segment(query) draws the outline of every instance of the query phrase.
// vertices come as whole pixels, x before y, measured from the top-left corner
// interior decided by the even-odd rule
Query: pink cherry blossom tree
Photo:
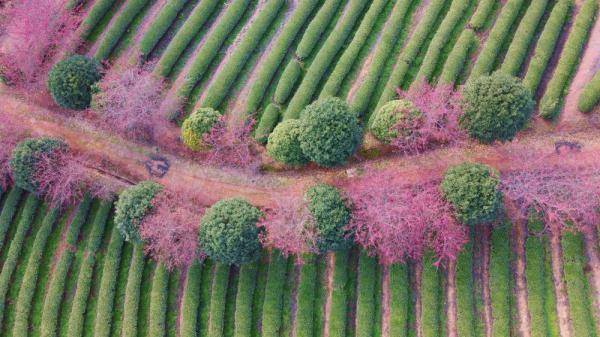
[[[207,156],[207,161],[213,165],[225,168],[231,168],[242,169],[254,172],[258,170],[260,166],[260,159],[257,152],[258,147],[252,136],[252,131],[254,123],[253,119],[248,120],[240,123],[227,123],[227,116],[222,116],[209,133],[205,135],[204,140],[211,148]]]

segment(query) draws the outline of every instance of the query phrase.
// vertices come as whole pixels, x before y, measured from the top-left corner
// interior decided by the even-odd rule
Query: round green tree
[[[513,139],[517,132],[524,128],[530,118],[534,108],[534,101],[530,92],[518,79],[502,73],[494,73],[493,75],[479,77],[470,81],[466,84],[462,93],[462,107],[464,112],[460,119],[460,125],[466,130],[469,135],[483,143],[490,143],[496,141],[508,141]]]
[[[441,188],[444,198],[451,203],[455,211],[455,214],[458,220],[465,224],[472,225],[491,222],[498,219],[503,210],[502,195],[499,189],[499,178],[497,172],[486,165],[469,163],[464,163],[448,169],[442,181]]]
[[[308,204],[308,208],[313,218],[313,223],[314,229],[317,235],[316,248],[323,252],[334,250],[339,250],[348,247],[352,241],[348,238],[351,234],[346,228],[350,218],[350,211],[346,205],[340,193],[335,187],[324,184],[319,184],[312,187],[306,192],[305,197]]]
[[[361,140],[362,134],[362,129],[358,118],[355,113],[351,111],[347,103],[340,99],[331,97],[316,101],[305,108],[302,113],[301,120],[303,127],[298,137],[302,151],[307,158],[321,166],[330,167],[342,164],[355,152]]]
[[[89,107],[92,99],[92,87],[101,77],[99,70],[99,65],[96,61],[80,55],[74,55],[54,65],[49,74],[48,83],[48,87],[53,98],[58,105],[64,108],[78,110],[82,110]]]
[[[412,125],[418,121],[423,115],[413,104],[413,103],[407,100],[395,100],[387,103],[378,110],[373,118],[373,121],[370,127],[371,133],[379,140],[385,143],[389,143],[400,135],[400,131],[404,136],[408,136],[414,131],[409,129],[399,129],[398,124]]]
[[[9,163],[14,181],[16,185],[30,192],[36,193],[38,187],[38,183],[35,179],[36,167],[40,159],[44,155],[48,155],[60,150],[65,150],[69,147],[62,140],[53,138],[43,137],[41,138],[27,139],[19,143],[14,149]]]
[[[161,185],[151,181],[144,181],[123,191],[120,195],[115,207],[115,216],[114,220],[117,227],[126,241],[141,242],[141,238],[139,232],[139,226],[144,217],[152,208],[152,201],[156,194],[163,189]]]
[[[219,112],[211,108],[200,108],[194,112],[183,122],[181,130],[183,143],[194,151],[206,150],[208,146],[204,141],[204,135],[210,132],[213,127],[218,121],[221,116]]]
[[[293,166],[299,166],[305,164],[307,160],[301,149],[299,139],[298,139],[302,129],[302,123],[298,120],[287,120],[277,125],[277,126],[268,138],[267,149],[268,154],[274,159],[285,164]]]
[[[210,257],[224,263],[237,265],[253,261],[258,258],[261,246],[259,240],[259,230],[257,223],[262,215],[261,211],[244,200],[237,198],[220,200],[209,208],[201,219],[199,233],[199,244],[202,250]]]

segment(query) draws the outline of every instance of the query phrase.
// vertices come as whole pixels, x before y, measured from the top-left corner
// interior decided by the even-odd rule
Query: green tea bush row
[[[455,84],[464,68],[470,52],[473,50],[478,41],[476,34],[472,29],[467,28],[462,32],[453,48],[449,54],[447,59],[443,67],[439,80],[443,84]]]
[[[83,40],[87,39],[90,34],[94,29],[116,2],[116,0],[96,0],[93,5],[89,11],[86,17],[81,24],[81,32],[80,36]]]
[[[262,63],[257,73],[256,78],[251,85],[250,91],[248,95],[246,109],[248,113],[253,113],[257,111],[272,80],[279,67],[280,67],[290,47],[318,4],[318,0],[306,0],[298,3],[298,4],[290,18],[286,22],[281,31],[272,44],[268,54]]]
[[[302,75],[304,70],[303,65],[298,59],[293,59],[285,68],[280,80],[278,83],[274,93],[273,102],[280,105],[284,105],[292,93],[294,89]]]
[[[408,337],[409,312],[412,310],[412,303],[410,291],[410,284],[409,273],[407,264],[394,264],[390,266],[389,273],[389,337]]]
[[[472,267],[473,269],[473,244],[471,239],[465,246],[457,258],[456,267],[455,279],[457,315],[456,322],[458,336],[473,337],[481,335],[476,330],[476,317],[473,310],[475,309],[473,294],[474,285]]]
[[[335,65],[334,69],[329,75],[319,97],[324,98],[330,96],[337,96],[337,95],[342,84],[346,79],[356,61],[361,50],[365,44],[384,8],[387,3],[385,0],[374,0],[370,5],[367,11],[353,37],[349,45],[344,49],[343,53]]]
[[[549,336],[547,317],[545,306],[546,293],[545,274],[549,271],[545,269],[545,252],[544,247],[547,243],[546,237],[539,237],[534,235],[543,228],[542,222],[530,220],[529,225],[529,235],[525,243],[525,257],[526,261],[525,268],[525,273],[527,284],[527,301],[529,312],[531,326],[536,328],[531,329],[531,337],[540,337]]]
[[[223,336],[224,326],[224,321],[226,302],[226,297],[229,281],[229,274],[230,266],[223,263],[217,263],[215,267],[210,300],[210,316],[208,330],[208,337],[219,337]]]
[[[303,257],[304,260],[300,270],[299,281],[297,288],[296,315],[296,320],[294,328],[296,337],[313,337],[314,325],[314,312],[316,292],[317,272],[316,256],[311,254],[307,256]]]
[[[600,71],[598,71],[590,81],[585,86],[579,97],[578,102],[578,107],[579,111],[584,112],[590,112],[600,101]]]
[[[167,298],[169,274],[167,269],[163,263],[159,263],[155,270],[153,278],[151,296],[148,325],[148,336],[165,336],[166,328]]]
[[[378,101],[376,111],[386,103],[394,99],[396,95],[396,89],[400,86],[412,63],[426,42],[438,18],[448,0],[432,0],[427,7],[423,16],[416,27],[411,37],[403,49],[390,76]]]
[[[104,36],[95,53],[94,58],[101,61],[107,59],[133,20],[149,2],[149,0],[129,0],[125,2],[124,7],[119,13]]]
[[[281,112],[281,108],[274,103],[270,103],[264,111],[256,128],[254,138],[262,144],[266,143],[269,135],[278,123]]]
[[[171,0],[166,3],[148,30],[143,36],[140,42],[139,47],[141,55],[145,56],[149,55],[176,19],[178,14],[188,1],[189,0]]]
[[[495,7],[498,2],[497,0],[480,0],[475,12],[471,18],[469,25],[471,27],[476,31],[481,31],[484,27]]]
[[[88,213],[90,209],[92,200],[89,196],[86,196],[79,206],[67,231],[65,239],[67,246],[63,251],[53,271],[51,279],[45,296],[42,314],[41,329],[41,337],[53,337],[58,335],[58,325],[62,302],[68,276],[75,254],[75,249],[80,231],[86,221]]]
[[[200,288],[200,306],[198,312],[198,322],[197,326],[199,336],[207,336],[209,327],[210,315],[210,308],[211,294],[213,283],[214,276],[212,271],[213,271],[216,264],[212,259],[204,259],[202,267],[202,280]]]
[[[265,291],[265,297],[263,305],[262,318],[262,336],[267,337],[275,337],[279,336],[282,323],[282,316],[283,294],[286,277],[286,265],[287,259],[283,257],[279,251],[273,250],[271,256]]]
[[[188,72],[185,76],[183,85],[178,89],[177,93],[180,98],[184,99],[188,98],[194,88],[203,77],[212,62],[219,53],[222,46],[229,35],[235,28],[245,12],[249,4],[250,0],[235,0],[229,3],[223,14],[205,38],[202,44],[195,55]]]
[[[428,82],[432,81],[433,74],[439,62],[439,59],[445,46],[449,42],[456,27],[459,22],[464,16],[471,3],[471,0],[454,0],[436,32],[430,44],[429,45],[421,66],[415,78],[418,81],[424,80]]]
[[[531,2],[516,31],[506,54],[502,65],[500,71],[504,72],[513,76],[518,75],[520,69],[528,54],[531,43],[533,40],[538,26],[547,7],[548,0],[540,0]]]
[[[471,72],[471,77],[475,78],[484,75],[488,75],[493,69],[497,58],[501,51],[503,45],[508,37],[510,32],[518,17],[525,0],[508,0],[502,9],[482,49],[479,54]]]
[[[421,298],[421,328],[423,337],[434,337],[442,335],[441,332],[442,327],[441,322],[440,312],[442,308],[443,294],[441,278],[441,275],[437,267],[433,265],[434,259],[432,256],[427,256],[423,258],[422,267],[423,265],[420,290]]]
[[[260,9],[255,20],[251,23],[232,53],[229,58],[210,84],[206,90],[205,95],[201,103],[202,107],[207,107],[218,108],[226,97],[248,60],[257,48],[261,39],[267,32],[269,28],[280,12],[286,0],[268,0]]]
[[[344,14],[337,23],[335,28],[330,34],[317,54],[307,70],[305,75],[297,90],[290,101],[288,106],[284,114],[284,119],[298,119],[303,108],[310,103],[323,77],[340,50],[344,47],[345,42],[352,32],[357,21],[359,20],[363,10],[370,1],[364,0],[351,0],[344,10]]]
[[[581,54],[588,38],[589,32],[595,21],[597,9],[599,5],[597,0],[586,0],[583,4],[576,17],[566,42],[561,53],[559,60],[551,79],[539,104],[540,116],[547,119],[551,119],[555,117],[559,114],[562,100],[571,81],[574,72],[580,62]]]
[[[139,303],[140,301],[140,289],[142,280],[144,265],[143,245],[138,243],[134,244],[132,256],[127,279],[123,312],[122,337],[137,337]]]
[[[93,221],[92,228],[88,238],[82,263],[80,267],[77,281],[77,285],[71,308],[67,329],[69,337],[79,337],[83,336],[83,331],[85,314],[92,285],[93,275],[96,262],[96,254],[102,242],[104,232],[109,214],[113,203],[109,201],[102,201]]]
[[[15,318],[12,333],[13,336],[26,336],[29,328],[28,323],[32,305],[32,300],[36,289],[40,264],[46,247],[46,244],[51,233],[54,225],[60,213],[58,208],[53,208],[46,215],[41,226],[36,234],[21,285],[19,291],[15,307]]]
[[[374,333],[374,326],[376,317],[375,312],[375,301],[379,299],[375,298],[377,278],[377,262],[375,258],[368,256],[365,251],[361,251],[359,258],[358,267],[357,303],[356,304],[356,337],[373,337]]]
[[[586,265],[583,238],[581,233],[576,234],[569,232],[563,234],[561,242],[563,253],[563,267],[564,277],[569,303],[569,308],[571,327],[574,336],[596,336],[594,333],[595,329],[593,312],[591,300],[593,297],[591,293],[590,286],[584,270]]]
[[[340,0],[326,0],[305,31],[296,49],[296,53],[295,54],[299,61],[303,61],[309,58],[315,48],[319,45],[319,41],[325,32],[335,14],[340,8],[342,1]]]
[[[181,304],[181,310],[180,335],[184,336],[197,337],[197,332],[198,310],[200,303],[200,289],[202,278],[202,272],[201,263],[197,260],[192,263],[188,269]],[[131,335],[131,337],[135,337],[137,335]]]
[[[329,318],[329,337],[346,337],[348,301],[348,290],[347,286],[348,278],[349,250],[343,250],[335,252],[334,257],[333,280]]]
[[[493,322],[492,323],[492,337],[510,336],[511,327],[511,300],[512,286],[510,268],[510,246],[509,231],[510,227],[507,223],[495,228],[494,227],[491,237],[491,242],[489,266],[489,283]]]
[[[96,311],[94,334],[95,337],[107,337],[110,335],[112,319],[112,312],[115,294],[117,279],[121,258],[121,254],[124,240],[119,230],[115,226],[112,231],[110,241],[105,255],[101,281],[98,296],[98,301]]]
[[[171,72],[174,66],[186,48],[208,20],[211,16],[220,1],[216,0],[202,0],[194,9],[187,19],[177,32],[170,42],[160,58],[154,70],[154,73],[164,77],[167,77]]]
[[[363,79],[352,100],[351,107],[361,117],[366,111],[372,98],[374,92],[378,84],[389,58],[397,43],[401,32],[404,28],[404,24],[413,0],[397,1],[378,41],[376,45],[372,60],[366,77]]]
[[[546,271],[544,275],[545,289],[545,304],[545,311],[547,316],[548,328],[548,336],[553,337],[560,337],[560,330],[558,320],[558,314],[556,308],[557,303],[556,294],[554,290],[554,280],[552,272],[552,259],[550,250],[549,245],[545,245],[545,260],[544,262]]]
[[[292,292],[296,285],[297,269],[296,271],[297,261],[297,256],[292,255],[287,259],[286,273],[286,277],[285,281],[282,295],[283,299],[282,304],[282,323],[280,331],[280,336],[291,336],[292,330],[292,299],[293,295]]]
[[[558,0],[554,6],[538,40],[533,56],[530,62],[525,76],[523,82],[529,89],[532,93],[536,92],[550,60],[554,52],[564,26],[571,12],[573,4],[573,0]]]
[[[23,190],[17,187],[13,187],[8,194],[5,201],[0,214],[0,250],[3,247],[6,235],[10,226],[15,215],[20,201],[23,194]]]
[[[251,337],[253,311],[252,313],[253,296],[256,286],[256,280],[258,268],[258,262],[252,262],[240,266],[238,285],[236,296],[234,322],[234,337]]]

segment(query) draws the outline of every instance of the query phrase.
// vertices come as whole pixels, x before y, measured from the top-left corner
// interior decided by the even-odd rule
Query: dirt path
[[[596,19],[583,54],[582,58],[575,76],[571,84],[565,99],[564,109],[560,116],[559,123],[565,127],[572,127],[580,125],[587,119],[585,114],[578,111],[577,104],[580,94],[586,84],[589,82],[596,72],[600,70],[600,20]],[[575,6],[581,6],[581,2],[577,1]]]
[[[554,231],[550,233],[550,241],[551,263],[554,286],[557,302],[557,311],[559,328],[561,337],[571,337],[572,335],[570,324],[568,299],[566,292],[566,286],[563,279],[562,260],[562,251],[560,243],[560,235]]]
[[[324,321],[323,328],[324,330],[322,336],[325,337],[329,337],[329,324],[331,304],[332,300],[333,280],[334,273],[335,255],[329,251],[326,256],[327,261],[326,262],[325,277],[327,282],[326,282],[327,291],[326,289],[327,296],[324,309]]]
[[[390,321],[390,273],[389,266],[383,264],[382,279],[382,315],[381,319],[382,333],[381,337],[389,337]]]
[[[447,313],[447,337],[458,337],[456,322],[457,322],[457,314],[456,291],[456,261],[452,261],[448,263],[447,270],[447,284],[446,291]]]
[[[480,267],[481,271],[482,292],[483,298],[483,306],[485,337],[492,337],[492,328],[493,322],[492,315],[491,298],[489,284],[490,277],[489,273],[490,251],[490,244],[491,226],[486,226],[482,232],[481,241],[481,254],[482,254]]]
[[[527,230],[525,221],[517,221],[513,227],[513,251],[515,259],[513,266],[515,281],[515,285],[516,301],[518,317],[518,322],[517,329],[520,337],[531,337],[531,326],[528,307],[527,296],[527,286],[525,274],[525,242]]]
[[[585,252],[590,271],[589,276],[593,294],[594,312],[596,316],[597,329],[600,331],[600,254],[598,244],[598,235],[594,230],[589,233],[584,233]]]
[[[422,311],[421,289],[422,269],[422,262],[419,261],[412,264],[413,270],[411,284],[412,282],[412,292],[415,297],[414,309],[415,315],[415,329],[417,337],[423,337],[422,326],[422,317],[421,319]]]
[[[294,274],[294,282],[292,287],[290,305],[291,309],[290,310],[291,314],[290,321],[290,337],[296,337],[296,327],[297,307],[298,287],[300,282],[301,264],[296,260],[293,272]]]

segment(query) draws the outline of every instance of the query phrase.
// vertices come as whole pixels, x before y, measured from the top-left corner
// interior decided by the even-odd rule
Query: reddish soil
[[[181,269],[178,288],[177,300],[178,316],[176,322],[176,330],[180,335],[180,328],[182,321],[182,317],[183,311],[181,310],[181,306],[183,298],[183,294],[185,289],[186,282],[188,281],[188,272],[189,268]]]
[[[520,337],[531,337],[531,326],[528,307],[527,296],[527,287],[525,275],[525,254],[526,224],[524,221],[517,221],[513,227],[513,247],[512,247],[515,257],[515,261],[513,262],[513,266],[515,281],[515,288],[518,322],[517,329]]]
[[[293,274],[294,272],[294,280],[292,289],[291,293],[290,308],[291,313],[290,322],[291,320],[290,329],[290,337],[296,337],[296,326],[297,304],[297,299],[298,287],[300,280],[300,274],[301,264],[297,262],[294,267]]]
[[[562,256],[562,251],[560,243],[560,235],[554,231],[550,233],[550,241],[551,263],[555,291],[557,302],[557,311],[559,327],[561,337],[571,337],[572,333],[570,325],[569,308],[568,300],[566,292],[566,286],[563,279]]]
[[[447,305],[447,337],[458,337],[456,322],[457,320],[457,314],[456,291],[456,279],[455,281],[456,273],[456,262],[454,261],[448,262],[447,271],[446,299]]]

